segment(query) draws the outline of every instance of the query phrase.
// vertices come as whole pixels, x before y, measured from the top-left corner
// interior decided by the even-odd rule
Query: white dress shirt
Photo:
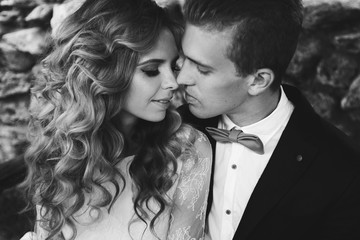
[[[234,236],[250,197],[271,156],[290,117],[294,108],[293,104],[287,98],[282,88],[280,100],[276,108],[270,115],[258,122],[241,128],[233,123],[226,115],[223,115],[217,128],[230,130],[234,127],[242,130],[246,133],[257,135],[263,143],[265,153],[262,155],[258,154],[238,143],[216,143],[215,170],[214,174],[213,197],[213,201],[208,219],[209,229],[209,237],[213,240],[231,240]]]

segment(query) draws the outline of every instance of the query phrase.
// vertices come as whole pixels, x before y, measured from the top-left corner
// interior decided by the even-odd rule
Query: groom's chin
[[[205,119],[217,116],[219,114],[213,114],[207,109],[200,107],[196,105],[190,104],[188,104],[190,112],[196,117],[201,119]]]

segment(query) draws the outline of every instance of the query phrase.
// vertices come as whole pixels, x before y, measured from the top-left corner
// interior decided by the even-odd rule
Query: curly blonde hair
[[[90,206],[95,209],[108,206],[108,211],[121,192],[125,182],[121,172],[115,167],[123,158],[123,151],[126,140],[116,124],[116,118],[121,110],[124,96],[129,87],[141,54],[147,53],[154,45],[161,31],[166,28],[173,33],[178,45],[182,28],[170,20],[165,11],[149,0],[87,0],[79,9],[65,20],[54,35],[52,51],[43,61],[43,78],[38,80],[33,90],[34,101],[31,108],[31,118],[29,136],[31,142],[25,157],[28,167],[28,176],[22,185],[26,190],[27,196],[33,204],[41,208],[41,226],[49,232],[48,240],[58,235],[65,224],[71,225],[74,233],[72,239],[76,238],[76,230],[72,216],[86,204],[85,194],[97,189],[101,192],[101,200]],[[158,123],[149,122],[138,120],[138,131],[134,131],[133,138],[139,147],[130,168],[130,173],[139,191],[134,202],[134,211],[141,220],[150,218],[146,212],[147,202],[152,198],[159,202],[160,209],[150,223],[150,227],[153,232],[155,221],[169,203],[164,194],[172,185],[177,166],[176,161],[183,147],[192,143],[185,140],[181,143],[178,137],[190,127],[182,125],[179,114],[170,108],[164,120]],[[115,186],[115,195],[108,191],[103,185],[109,182]],[[73,204],[67,204],[70,198]]]

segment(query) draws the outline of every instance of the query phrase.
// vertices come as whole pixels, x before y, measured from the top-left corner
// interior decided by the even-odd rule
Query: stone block
[[[323,45],[320,39],[311,37],[303,37],[299,42],[298,46],[294,55],[290,63],[286,73],[291,76],[300,79],[313,74],[316,72],[316,67],[321,58],[321,56],[323,49]]]
[[[74,1],[76,0],[42,0],[42,2],[47,3],[51,3],[49,4],[54,3],[56,4],[57,2],[59,4],[65,2]]]
[[[304,94],[316,112],[321,116],[326,119],[330,120],[333,116],[334,110],[336,107],[336,99],[332,96],[331,95],[324,92],[304,91]]]
[[[22,21],[23,19],[21,15],[20,11],[16,10],[6,10],[0,12],[0,36],[1,36],[7,33],[17,30],[22,25]]]
[[[358,0],[303,0],[303,3],[305,7],[314,6],[320,5],[325,3],[330,4],[335,4],[340,3],[343,7],[348,8],[356,8],[360,9],[360,1]]]
[[[342,109],[347,110],[355,109],[359,109],[360,111],[360,74],[352,83],[347,94],[346,95],[341,101],[341,105]]]
[[[64,3],[60,4],[55,4],[53,8],[53,14],[52,18],[50,22],[52,30],[52,33],[54,33],[57,29],[60,23],[68,16],[74,12],[81,6],[84,1],[85,0],[78,0],[76,1],[65,1]]]
[[[333,52],[330,56],[323,59],[319,64],[317,68],[317,73],[316,80],[322,84],[331,86],[336,88],[347,89],[350,85],[357,73],[358,73],[359,67],[357,60],[346,54],[339,52]]]
[[[0,99],[3,99],[12,96],[26,93],[30,93],[29,92],[31,86],[31,82],[33,78],[33,74],[32,72],[24,73],[16,73],[8,71],[0,71]]]
[[[348,110],[348,114],[351,120],[358,123],[357,127],[358,125],[359,127],[360,121],[360,108],[356,109],[353,110],[349,111]]]
[[[333,42],[333,43],[338,49],[342,49],[347,52],[355,54],[359,54],[360,52],[360,32],[352,32],[354,33],[350,33],[339,35],[334,37]]]
[[[346,25],[350,22],[360,20],[360,6],[349,2],[348,3],[340,1],[331,1],[331,3],[327,1],[322,1],[318,4],[312,4],[305,8],[304,13],[303,27],[307,30],[324,29],[330,29],[334,27],[334,26],[339,27]]]
[[[5,10],[0,12],[0,22],[3,23],[12,23],[17,20],[17,19],[21,17],[21,14],[19,10]]]
[[[0,100],[0,124],[3,124],[11,126],[24,125],[28,124],[29,119],[30,115],[28,110],[30,102],[30,94],[26,95],[16,97],[18,98],[12,99],[6,99]]]
[[[49,4],[42,4],[36,7],[26,16],[25,21],[29,22],[32,21],[36,21],[49,22],[49,21],[51,18],[52,14],[53,6]]]
[[[31,0],[3,0],[0,2],[0,6],[5,7],[25,8],[33,8],[37,5],[37,1]]]
[[[13,46],[5,42],[0,42],[0,61],[2,65],[6,67],[10,70],[17,72],[24,72],[32,68],[35,64],[36,60],[33,55],[27,52],[23,52],[17,49]]]
[[[27,126],[12,126],[0,125],[0,162],[3,162],[9,159],[11,159],[17,156],[18,156],[24,152],[26,144],[27,144],[27,140],[26,136]]]
[[[10,45],[14,46],[17,49],[23,52],[27,52],[33,55],[37,55],[38,56],[44,54],[46,49],[47,48],[49,43],[48,39],[48,35],[46,31],[39,27],[32,27],[34,28],[23,29],[3,35],[3,40]]]
[[[0,36],[1,36],[14,30],[15,28],[16,30],[16,26],[12,25],[10,26],[7,24],[1,23],[0,21]]]

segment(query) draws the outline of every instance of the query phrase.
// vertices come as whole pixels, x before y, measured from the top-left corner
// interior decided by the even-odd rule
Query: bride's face
[[[141,56],[138,65],[136,69],[128,91],[125,98],[123,109],[136,119],[139,118],[149,121],[156,122],[163,120],[165,118],[166,110],[170,105],[174,90],[178,88],[175,77],[176,61],[178,57],[178,53],[174,37],[168,29],[165,29],[161,32],[159,37],[151,51]]]

